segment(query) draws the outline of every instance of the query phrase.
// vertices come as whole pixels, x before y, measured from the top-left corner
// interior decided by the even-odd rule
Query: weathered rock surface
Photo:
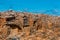
[[[28,13],[24,12],[26,13],[22,12],[15,12],[11,10],[10,11],[2,12],[0,12],[0,40],[60,40],[60,17],[56,16],[51,16],[43,14],[34,14]]]

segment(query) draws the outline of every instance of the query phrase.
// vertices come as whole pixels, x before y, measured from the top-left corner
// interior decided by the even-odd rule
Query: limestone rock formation
[[[0,40],[60,40],[60,17],[56,16],[52,16],[44,14],[35,14],[24,12],[17,12],[10,10],[11,11],[0,12]]]

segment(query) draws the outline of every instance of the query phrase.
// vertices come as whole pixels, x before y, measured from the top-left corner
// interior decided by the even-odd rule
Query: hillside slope
[[[17,12],[10,10],[11,11],[0,12],[0,40],[60,40],[60,17],[56,16],[52,16],[43,14],[35,14],[24,12]]]

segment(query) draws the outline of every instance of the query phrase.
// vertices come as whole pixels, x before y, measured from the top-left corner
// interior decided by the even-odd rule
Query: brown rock
[[[17,12],[10,10],[12,11],[1,12],[0,15],[0,40],[10,40],[11,37],[11,40],[19,40],[17,39],[21,40],[19,39],[24,40],[57,40],[57,39],[60,40],[60,17],[56,16],[52,16],[43,14],[33,14],[25,12]],[[35,36],[32,36],[33,35]],[[57,37],[58,38],[56,38],[56,37]]]

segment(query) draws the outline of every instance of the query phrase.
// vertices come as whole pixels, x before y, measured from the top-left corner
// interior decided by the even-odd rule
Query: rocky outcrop
[[[35,14],[23,12],[15,12],[11,10],[9,11],[1,12],[0,15],[0,40],[60,40],[60,17],[56,16],[52,16],[44,14]]]

